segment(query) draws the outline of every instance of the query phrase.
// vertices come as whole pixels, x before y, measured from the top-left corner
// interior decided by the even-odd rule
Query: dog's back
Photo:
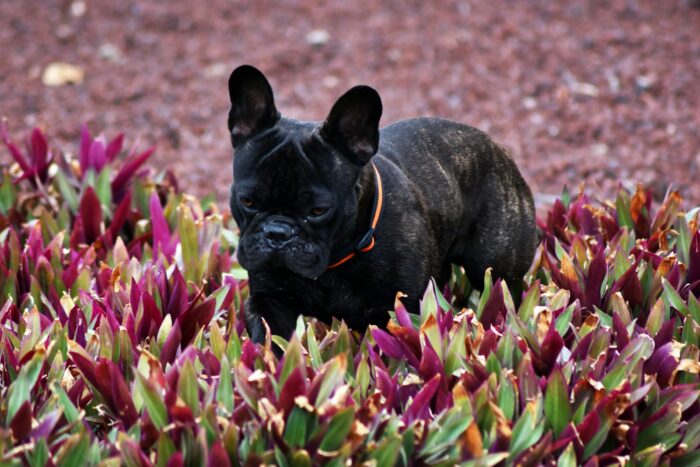
[[[485,133],[472,127],[448,120],[433,118],[416,118],[395,123],[381,130],[378,163],[383,158],[400,168],[407,180],[410,190],[430,221],[441,257],[450,262],[465,266],[470,281],[477,288],[483,287],[483,275],[487,267],[493,267],[495,275],[511,281],[521,277],[528,270],[537,242],[534,202],[531,192],[511,157]],[[428,196],[438,185],[445,197]]]

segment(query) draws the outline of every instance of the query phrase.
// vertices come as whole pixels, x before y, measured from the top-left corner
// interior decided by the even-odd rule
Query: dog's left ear
[[[235,69],[230,76],[228,84],[231,106],[228,117],[228,128],[231,134],[234,146],[257,133],[274,125],[279,120],[280,115],[275,106],[273,94],[270,84],[263,74],[253,66],[243,65]]]
[[[382,101],[377,91],[368,86],[357,86],[352,88],[339,98],[333,106],[321,130],[321,135],[329,142],[350,158],[355,164],[365,165],[377,151],[379,140],[379,122],[382,112]]]

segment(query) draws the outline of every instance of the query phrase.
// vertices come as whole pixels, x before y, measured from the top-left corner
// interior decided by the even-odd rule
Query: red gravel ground
[[[296,118],[322,119],[338,95],[356,83],[375,85],[385,101],[383,124],[418,115],[437,115],[459,120],[485,130],[509,147],[541,203],[545,203],[566,184],[575,189],[582,180],[593,194],[609,195],[619,183],[645,182],[660,197],[671,183],[692,204],[700,204],[700,60],[700,9],[690,7],[686,0],[615,0],[387,1],[245,1],[227,0],[111,1],[2,0],[0,7],[0,111],[16,139],[31,125],[41,125],[63,148],[76,151],[80,122],[87,122],[93,132],[106,131],[108,138],[123,130],[132,141],[141,136],[141,146],[158,143],[155,164],[175,170],[185,189],[200,195],[215,192],[222,202],[231,179],[229,143],[225,123],[228,101],[226,81],[231,69],[244,62],[256,65],[268,75],[276,92],[278,108]],[[43,71],[52,62],[67,62],[85,71],[80,84],[52,87],[42,84]],[[3,148],[2,161],[10,160]]]

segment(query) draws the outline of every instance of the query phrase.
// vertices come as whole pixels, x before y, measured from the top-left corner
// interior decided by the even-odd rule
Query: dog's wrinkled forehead
[[[262,132],[237,149],[234,155],[234,177],[237,183],[255,183],[258,189],[266,187],[275,192],[291,195],[307,188],[310,183],[328,183],[332,178],[332,172],[337,169],[338,160],[331,155],[319,137],[316,127],[311,125],[282,122]]]

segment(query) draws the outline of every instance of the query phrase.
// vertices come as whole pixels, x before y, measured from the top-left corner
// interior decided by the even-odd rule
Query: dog
[[[398,291],[406,295],[401,299],[410,312],[419,313],[419,300],[431,278],[443,285],[450,277],[452,263],[463,266],[471,285],[481,290],[485,272],[491,266],[493,275],[512,283],[521,282],[533,259],[538,237],[532,193],[507,151],[478,129],[440,118],[413,118],[378,129],[383,106],[377,90],[363,85],[351,88],[336,101],[324,122],[308,122],[282,117],[275,106],[272,88],[262,72],[245,64],[232,71],[228,83],[231,106],[227,122],[234,153],[233,180],[230,191],[230,210],[241,232],[236,258],[249,273],[249,295],[243,311],[249,337],[258,344],[266,341],[265,319],[272,333],[289,339],[300,314],[314,316],[326,322],[338,317],[352,328],[361,330],[372,324],[385,328]]]

